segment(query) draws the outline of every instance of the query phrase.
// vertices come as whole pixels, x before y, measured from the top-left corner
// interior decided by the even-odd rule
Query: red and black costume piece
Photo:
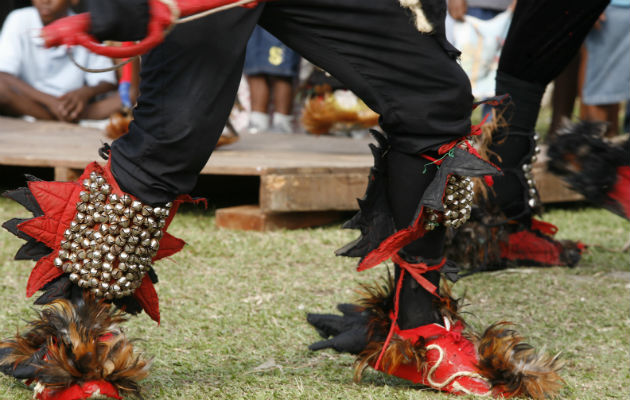
[[[523,395],[541,399],[553,394],[562,384],[558,372],[560,364],[556,358],[538,354],[507,324],[496,324],[479,335],[469,329],[458,313],[456,300],[452,298],[446,283],[440,284],[440,273],[454,281],[457,277],[458,267],[441,256],[449,211],[466,214],[466,204],[455,210],[444,206],[445,200],[454,193],[457,200],[465,203],[469,195],[466,191],[453,191],[452,184],[463,176],[485,176],[498,174],[497,168],[482,160],[462,142],[457,142],[442,159],[433,156],[441,154],[439,150],[428,160],[421,155],[414,157],[396,152],[383,137],[376,134],[380,147],[372,146],[375,162],[370,175],[366,196],[359,201],[360,211],[344,227],[361,230],[361,237],[338,251],[339,255],[360,257],[359,272],[389,259],[395,263],[395,275],[379,286],[363,286],[364,297],[356,304],[342,304],[338,307],[344,316],[328,314],[309,314],[307,318],[324,339],[309,346],[311,350],[331,349],[357,354],[355,378],[359,380],[366,366],[436,389],[456,394],[496,395],[506,397]],[[402,180],[394,171],[400,171],[403,165],[410,171]]]
[[[489,270],[521,265],[543,266],[558,265],[575,266],[580,260],[583,244],[569,241],[559,241],[553,238],[558,228],[533,217],[541,212],[541,206],[531,168],[540,150],[537,144],[538,136],[535,132],[535,126],[545,88],[566,66],[578,51],[585,37],[610,0],[587,1],[589,0],[536,1],[517,1],[512,22],[500,57],[496,81],[496,95],[510,93],[512,104],[501,106],[498,111],[500,127],[494,133],[493,142],[489,147],[490,160],[501,168],[504,175],[496,178],[493,187],[488,192],[489,198],[474,211],[472,221],[452,237],[449,255],[461,265],[476,271]]]
[[[120,393],[139,394],[138,381],[148,374],[149,362],[134,351],[131,342],[127,340],[120,326],[125,319],[121,313],[136,314],[144,310],[157,323],[160,319],[158,297],[153,285],[158,279],[153,267],[153,262],[178,252],[185,243],[166,232],[180,202],[193,200],[188,197],[181,197],[161,207],[146,205],[120,189],[109,168],[92,162],[76,182],[46,182],[32,178],[26,187],[4,193],[4,196],[17,201],[34,215],[29,219],[15,218],[4,223],[3,227],[27,242],[16,253],[16,259],[37,261],[26,286],[27,297],[43,292],[34,303],[43,307],[38,319],[31,322],[27,331],[0,343],[0,365],[4,373],[36,383],[36,398],[43,400],[70,400],[86,398],[97,392],[118,399]]]
[[[630,221],[630,140],[626,140],[622,143],[614,143],[602,137],[606,129],[605,123],[597,122],[579,122],[563,127],[549,144],[547,168],[553,173],[563,178],[573,190],[583,195],[589,202],[606,209]]]
[[[361,228],[364,237],[342,253],[362,257],[361,268],[369,268],[391,258],[397,265],[394,281],[384,297],[388,306],[371,308],[343,307],[349,317],[329,320],[311,315],[310,320],[342,350],[358,351],[367,364],[454,393],[478,393],[527,394],[539,398],[557,386],[557,363],[554,358],[539,357],[510,330],[500,327],[475,342],[461,333],[463,324],[454,312],[455,302],[440,289],[440,269],[448,275],[455,270],[443,257],[445,225],[457,226],[471,213],[470,177],[495,173],[498,169],[479,159],[464,138],[471,134],[472,96],[468,79],[456,60],[459,52],[448,43],[443,30],[446,6],[443,0],[277,0],[262,3],[251,9],[238,8],[174,26],[158,47],[143,55],[140,94],[128,134],[112,143],[110,167],[93,177],[125,192],[140,203],[141,217],[145,207],[160,207],[189,192],[214,148],[230,112],[240,79],[248,37],[257,23],[312,62],[333,75],[380,115],[380,124],[387,138],[375,152],[377,160],[368,194],[361,205],[361,213],[349,226]],[[72,253],[61,253],[61,242],[74,217],[83,233],[77,208],[82,184],[74,184],[79,187],[59,198],[59,207],[46,211],[64,216],[44,225],[52,230],[55,241],[44,240],[53,253],[39,268],[44,273],[35,281],[34,290],[60,275],[98,298],[116,302],[117,290],[103,276],[111,277],[116,264],[101,265],[99,280],[91,281],[91,268],[75,275],[74,258],[97,237],[82,239]],[[142,0],[88,1],[91,17],[77,19],[80,29],[91,28],[90,34],[98,39],[135,40],[154,35],[156,26],[170,25],[175,14],[172,1]],[[146,310],[153,310],[143,301],[150,292],[150,270],[140,261],[145,275],[131,298]],[[491,362],[496,359],[520,366],[527,375],[503,373],[512,369]],[[481,346],[493,337],[503,338],[505,344]],[[367,335],[344,335],[345,329]],[[416,349],[411,354],[397,343]],[[407,355],[412,355],[417,364],[409,364]],[[157,250],[148,242],[148,254]],[[495,354],[512,354],[507,359]],[[22,364],[11,364],[14,371]]]

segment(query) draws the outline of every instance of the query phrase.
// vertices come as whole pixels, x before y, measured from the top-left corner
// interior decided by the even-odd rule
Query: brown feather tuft
[[[81,301],[73,303],[65,299],[59,299],[45,306],[39,313],[39,319],[29,323],[29,330],[23,334],[17,334],[15,339],[1,343],[0,347],[8,347],[13,349],[13,353],[3,360],[3,364],[18,363],[33,359],[36,352],[46,345],[46,359],[37,363],[38,381],[51,388],[62,388],[92,380],[104,380],[110,382],[121,392],[128,395],[139,395],[139,386],[137,382],[147,376],[150,365],[150,361],[135,353],[132,342],[126,338],[119,325],[126,320],[121,311],[117,310],[109,304],[87,296]]]
[[[392,275],[388,272],[387,277],[383,278],[381,283],[377,282],[373,284],[361,284],[359,289],[356,290],[359,297],[356,303],[364,310],[369,313],[368,332],[369,341],[378,340],[378,338],[386,335],[390,328],[391,320],[388,313],[393,309],[394,281]]]
[[[562,366],[562,362],[558,359],[558,355],[554,356],[539,353],[530,345],[524,342],[522,337],[514,330],[510,328],[511,324],[507,322],[500,322],[489,326],[479,340],[477,346],[479,358],[479,366],[480,373],[491,381],[492,385],[515,396],[528,396],[538,400],[555,396],[564,383],[558,373]]]
[[[425,367],[426,351],[424,338],[420,337],[416,343],[412,343],[410,340],[404,339],[397,336],[393,336],[381,359],[382,370],[386,373],[391,375],[396,370],[403,364],[414,364],[419,372]],[[380,342],[370,342],[364,351],[358,356],[354,366],[354,379],[357,383],[362,379],[363,373],[368,366],[373,366],[376,362],[383,348],[384,341]]]
[[[440,315],[449,319],[453,323],[457,321],[461,321],[465,325],[463,318],[459,314],[460,303],[460,299],[455,299],[452,294],[450,285],[445,281],[447,280],[442,278],[439,292],[439,296],[434,301],[440,311]]]
[[[496,157],[500,163],[502,161],[500,156],[490,148],[494,141],[495,133],[501,129],[506,130],[509,125],[504,115],[507,108],[503,107],[498,112],[496,108],[492,109],[492,118],[490,122],[486,122],[482,127],[480,135],[474,137],[474,144],[481,158],[488,161],[492,157]],[[488,191],[493,191],[493,189],[485,184],[484,178],[478,177],[473,177],[474,187],[474,192],[475,204],[489,199],[488,195]],[[501,143],[506,139],[500,139],[497,143]]]

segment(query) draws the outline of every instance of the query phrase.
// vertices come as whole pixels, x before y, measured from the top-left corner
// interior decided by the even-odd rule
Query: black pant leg
[[[167,36],[165,42],[142,57],[140,96],[128,134],[114,142],[112,146],[112,170],[122,188],[147,203],[154,204],[170,201],[178,194],[189,193],[195,185],[199,172],[207,161],[223,129],[233,105],[240,80],[246,43],[262,10],[261,6],[252,10],[236,9],[209,16],[195,21],[179,25]]]
[[[529,164],[533,162],[536,147],[534,130],[540,108],[541,101],[546,85],[560,73],[576,54],[594,23],[610,0],[552,0],[546,1],[518,0],[513,18],[500,59],[497,75],[496,90],[497,95],[508,93],[512,96],[513,107],[506,108],[504,115],[509,127],[499,130],[490,149],[499,157],[491,159],[503,169],[504,175],[496,178],[494,187],[495,201],[507,218],[519,218],[528,223],[534,210],[538,208],[538,197],[531,174]]]
[[[454,58],[458,52],[447,43],[439,26],[435,35],[420,34],[412,23],[411,15],[395,0],[306,0],[298,2],[280,1],[267,4],[259,23],[303,56],[330,73],[360,97],[375,111],[381,115],[380,123],[389,138],[392,149],[388,155],[388,198],[397,228],[408,227],[426,187],[432,182],[433,174],[422,172],[427,161],[419,155],[441,144],[469,134],[472,98],[469,80]],[[406,329],[440,321],[440,315],[433,303],[434,297],[407,275],[402,284],[400,299],[399,327]],[[442,254],[444,230],[438,229],[404,248],[408,254],[429,259],[439,259]],[[433,271],[424,275],[435,285],[439,285],[439,272]],[[400,268],[396,267],[396,276],[400,275]]]
[[[516,4],[512,23],[508,32],[499,62],[498,71],[508,74],[519,79],[544,85],[548,84],[560,73],[577,53],[588,33],[597,19],[611,0],[519,0]]]
[[[412,21],[412,15],[396,0],[280,0],[267,3],[260,20],[261,25],[303,56],[333,75],[368,104],[370,108],[381,115],[381,126],[389,136],[392,146],[403,152],[417,154],[435,146],[469,134],[472,97],[469,80],[455,59],[457,51],[446,42],[443,32],[430,35],[418,32]]]

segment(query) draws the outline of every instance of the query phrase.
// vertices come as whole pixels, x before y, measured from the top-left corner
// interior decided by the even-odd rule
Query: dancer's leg
[[[92,163],[77,182],[30,182],[29,187],[7,193],[31,211],[35,218],[29,220],[13,219],[2,226],[28,242],[18,251],[18,259],[34,259],[37,263],[27,286],[27,296],[43,291],[35,303],[46,306],[29,331],[1,343],[0,366],[2,371],[17,378],[37,380],[36,399],[87,398],[96,393],[114,398],[123,392],[139,393],[136,381],[148,375],[149,362],[133,353],[131,346],[118,326],[124,320],[109,303],[132,315],[144,311],[159,323],[158,297],[153,285],[158,280],[152,262],[181,250],[184,243],[168,234],[166,230],[179,204],[191,198],[176,196],[190,191],[218,139],[233,103],[240,76],[246,41],[261,11],[238,9],[176,27],[161,45],[143,57],[141,93],[129,133],[113,144],[107,167]],[[67,332],[80,332],[81,345]]]
[[[590,29],[609,2],[608,0],[588,1],[588,0],[537,1],[519,1],[516,6],[513,19],[502,51],[497,74],[496,95],[510,93],[514,107],[505,116],[509,125],[506,129],[499,130],[491,150],[498,155],[492,160],[505,170],[505,175],[495,180],[494,190],[496,194],[495,200],[508,218],[530,218],[538,202],[534,187],[525,176],[523,165],[530,164],[536,144],[534,130],[542,98],[546,85],[558,75],[576,55]]]
[[[454,309],[444,310],[441,305],[454,304],[448,295],[438,291],[444,227],[439,227],[427,233],[423,229],[430,226],[428,206],[430,199],[437,199],[433,207],[441,209],[448,180],[457,175],[481,175],[490,173],[493,169],[457,146],[452,153],[437,150],[442,144],[460,140],[470,133],[471,96],[469,83],[455,59],[457,52],[443,40],[443,31],[439,25],[433,35],[420,34],[410,22],[411,15],[394,0],[337,2],[326,0],[312,0],[293,7],[287,0],[268,4],[261,18],[261,24],[304,56],[333,75],[358,95],[375,111],[381,115],[381,126],[387,135],[387,140],[379,139],[381,147],[375,154],[376,163],[371,175],[367,195],[361,202],[361,211],[347,226],[361,229],[363,235],[359,240],[341,250],[341,254],[362,257],[360,268],[368,268],[391,256],[397,264],[395,281],[387,294],[379,289],[368,289],[372,297],[358,306],[340,305],[343,316],[309,314],[308,319],[326,339],[311,345],[312,350],[330,347],[340,351],[360,352],[358,367],[370,365],[377,369],[450,392],[486,394],[493,389],[476,367],[486,361],[476,358],[474,346],[470,341],[451,342],[463,329]],[[431,370],[450,382],[436,386]],[[430,161],[444,156],[440,170]],[[504,358],[505,354],[492,354],[490,358]],[[438,353],[451,361],[443,364]],[[547,375],[557,378],[552,368]]]
[[[262,9],[257,8],[252,10],[236,9],[177,26],[166,38],[164,43],[143,57],[141,76],[140,96],[128,134],[112,144],[112,168],[114,175],[124,189],[152,205],[172,200],[176,195],[190,192],[196,183],[199,171],[203,168],[220,136],[233,105],[243,66],[246,43]]]

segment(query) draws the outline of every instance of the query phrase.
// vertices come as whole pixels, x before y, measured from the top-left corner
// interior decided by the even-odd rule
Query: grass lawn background
[[[162,323],[159,327],[145,315],[134,318],[126,325],[128,336],[143,339],[136,345],[154,358],[152,373],[143,383],[145,398],[150,399],[434,399],[449,397],[370,370],[360,385],[352,382],[353,357],[332,352],[309,352],[305,346],[319,338],[305,322],[306,311],[332,312],[337,302],[353,300],[357,283],[374,281],[385,274],[385,265],[362,273],[354,272],[355,260],[335,257],[334,250],[353,239],[357,232],[340,230],[338,225],[312,229],[265,233],[222,230],[214,226],[214,213],[185,208],[175,219],[169,231],[189,243],[183,252],[156,264]],[[566,383],[560,398],[575,399],[629,399],[630,301],[630,255],[606,251],[620,247],[629,239],[630,223],[603,210],[574,208],[551,209],[544,218],[560,227],[559,237],[583,241],[592,246],[577,268],[523,268],[473,275],[462,280],[453,287],[456,295],[466,295],[469,323],[480,329],[495,321],[507,319],[516,323],[532,344],[554,353],[561,352],[566,364],[563,374]],[[32,316],[32,299],[25,299],[25,285],[33,263],[13,261],[12,257],[22,242],[3,230],[0,234],[0,336],[9,337]],[[29,399],[33,393],[20,382],[1,376],[0,381],[0,399]],[[26,214],[18,205],[0,198],[0,221]]]

